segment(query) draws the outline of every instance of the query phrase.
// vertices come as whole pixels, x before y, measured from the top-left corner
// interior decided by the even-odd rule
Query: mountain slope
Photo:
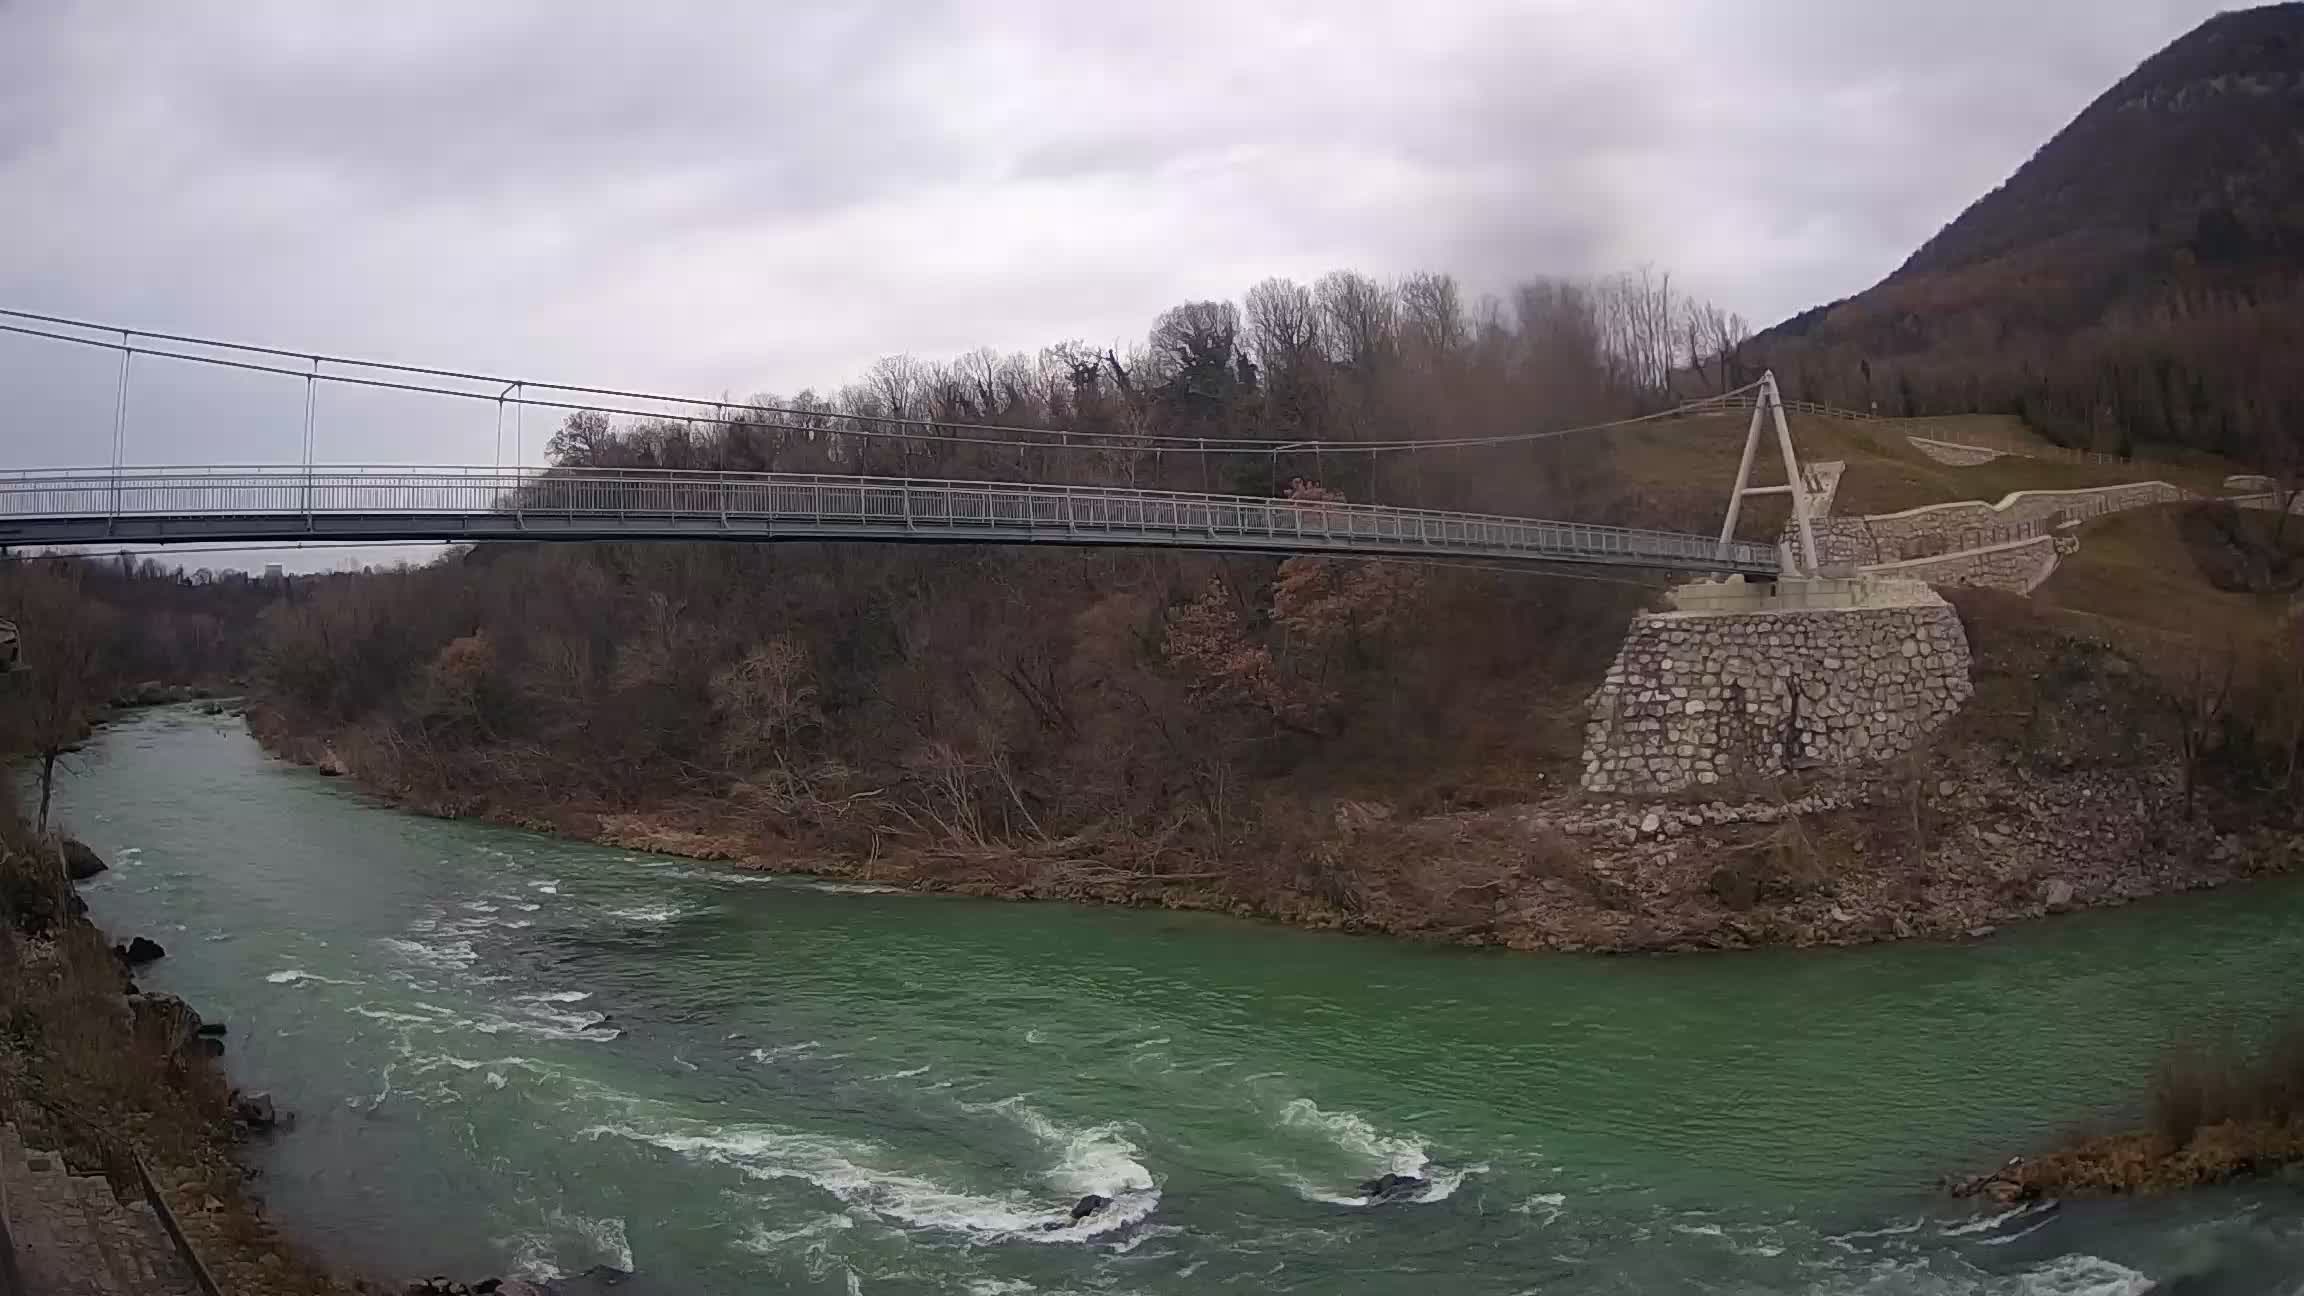
[[[2059,440],[2124,451],[2149,443],[2184,443],[2280,467],[2296,467],[2298,428],[2304,425],[2304,367],[2294,361],[2304,340],[2304,4],[2290,3],[2218,15],[2155,55],[2097,99],[2001,186],[1977,201],[1882,283],[1857,297],[1801,314],[1756,338],[1755,349],[1806,397],[1869,404],[1891,413],[2018,412]]]

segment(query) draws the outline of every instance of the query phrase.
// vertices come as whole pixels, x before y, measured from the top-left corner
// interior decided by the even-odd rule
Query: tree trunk
[[[41,793],[38,813],[37,830],[43,837],[47,831],[54,779],[54,771],[58,753],[53,747],[42,751],[41,780]]]

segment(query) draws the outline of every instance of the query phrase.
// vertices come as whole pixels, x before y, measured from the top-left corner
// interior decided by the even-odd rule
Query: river
[[[385,1276],[632,1269],[629,1293],[1430,1292],[2130,1293],[2181,1275],[2183,1292],[2297,1292],[2304,1256],[2297,1186],[2274,1181],[2141,1203],[1982,1213],[1937,1194],[1936,1172],[1986,1163],[2083,1118],[2116,1119],[2165,1039],[2220,1024],[2258,1025],[2292,1003],[2304,957],[2304,886],[2276,883],[2036,924],[1982,943],[1639,959],[1492,954],[1290,930],[1210,916],[926,897],[744,872],[382,809],[345,784],[266,758],[235,720],[164,707],[106,728],[57,791],[61,817],[114,862],[86,891],[98,921],[170,949],[141,979],[227,1021],[232,1075],[297,1114],[256,1156],[271,1214],[326,1259]],[[1415,1201],[1366,1204],[1357,1185],[1387,1170],[1427,1179]],[[1089,1192],[1115,1199],[1082,1225],[1046,1230]]]

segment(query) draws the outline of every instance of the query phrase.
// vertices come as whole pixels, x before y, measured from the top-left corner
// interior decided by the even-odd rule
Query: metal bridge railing
[[[688,522],[772,534],[780,524],[814,532],[915,534],[964,539],[974,531],[1004,537],[1120,536],[1214,548],[1231,541],[1306,550],[1417,549],[1502,556],[1763,572],[1778,569],[1775,546],[1678,533],[1514,517],[1320,501],[1137,490],[1126,488],[801,474],[624,470],[374,466],[293,467],[241,466],[34,470],[0,474],[0,533],[30,523],[299,518],[317,536],[331,519],[406,516],[476,519],[467,530],[492,537],[535,522],[598,523],[601,530],[646,531],[648,522]]]

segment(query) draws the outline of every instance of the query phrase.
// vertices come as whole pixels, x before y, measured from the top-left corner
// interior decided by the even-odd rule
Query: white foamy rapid
[[[2072,1254],[2051,1260],[2021,1275],[2016,1290],[2019,1296],[2142,1296],[2157,1285],[2144,1274],[2108,1260],[2085,1254]]]
[[[548,1212],[539,1226],[500,1241],[512,1255],[514,1272],[530,1279],[549,1280],[605,1264],[630,1274],[637,1271],[624,1220],[617,1217],[588,1217],[555,1208]]]
[[[1109,1123],[1075,1129],[1063,1127],[1023,1104],[1013,1101],[1005,1106],[1010,1115],[1057,1155],[1057,1164],[1043,1176],[1051,1186],[1075,1199],[1092,1194],[1109,1199],[1109,1205],[1073,1226],[1056,1232],[1074,1239],[1112,1233],[1139,1223],[1156,1211],[1161,1195],[1152,1174],[1138,1159],[1141,1151],[1124,1135],[1119,1124]],[[1042,1238],[1057,1237],[1044,1231]]]
[[[1356,1191],[1360,1183],[1387,1173],[1424,1180],[1424,1185],[1413,1194],[1393,1200],[1428,1204],[1448,1199],[1469,1175],[1485,1171],[1489,1167],[1478,1163],[1462,1167],[1432,1166],[1426,1146],[1415,1137],[1381,1132],[1357,1112],[1324,1110],[1309,1099],[1290,1100],[1281,1110],[1279,1121],[1282,1128],[1309,1132],[1347,1154],[1355,1162],[1354,1183],[1346,1190],[1314,1183],[1294,1174],[1288,1176],[1292,1186],[1304,1198],[1338,1205],[1359,1206],[1374,1204],[1371,1198]]]
[[[696,910],[682,904],[670,902],[645,902],[625,906],[608,908],[603,911],[606,916],[620,921],[653,925],[663,924],[688,915]]]
[[[466,938],[427,944],[417,940],[387,937],[380,942],[408,963],[431,970],[452,971],[469,968],[479,957],[472,942]]]
[[[358,983],[319,975],[296,968],[288,968],[268,974],[264,979],[269,983],[281,985],[301,983],[312,983],[336,985],[350,985]]]
[[[489,1035],[513,1034],[534,1038],[603,1042],[620,1038],[621,1030],[601,1026],[607,1019],[605,1014],[591,1010],[564,1011],[546,1005],[559,1000],[545,1000],[539,996],[508,1002],[503,1012],[487,1012],[464,1024],[470,1029]]]
[[[1110,1124],[1071,1130],[1017,1104],[998,1104],[1046,1147],[1054,1160],[1041,1177],[1053,1195],[1036,1198],[1024,1192],[975,1192],[954,1188],[921,1174],[880,1164],[888,1154],[878,1147],[763,1125],[664,1128],[627,1124],[598,1125],[583,1131],[585,1137],[618,1137],[663,1148],[693,1159],[726,1165],[758,1179],[789,1179],[809,1183],[850,1207],[897,1224],[997,1241],[1075,1243],[1112,1235],[1141,1222],[1156,1209],[1160,1193],[1149,1171],[1136,1159],[1137,1149]],[[1075,1224],[1067,1218],[1075,1202],[1089,1193],[1109,1198],[1109,1205]],[[751,1239],[756,1249],[780,1239],[763,1232]]]

